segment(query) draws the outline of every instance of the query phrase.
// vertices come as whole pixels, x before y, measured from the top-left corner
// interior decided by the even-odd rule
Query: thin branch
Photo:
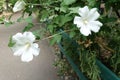
[[[35,43],[40,41],[52,38],[63,33],[75,30],[77,29],[71,29],[73,30],[68,30],[62,31],[58,33],[48,37],[38,40],[35,41]]]
[[[71,31],[74,29],[71,30],[66,30],[53,35],[42,39],[40,40],[44,40],[52,38],[60,34]]]

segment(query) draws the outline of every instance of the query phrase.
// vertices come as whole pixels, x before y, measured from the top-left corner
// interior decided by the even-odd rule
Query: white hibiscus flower
[[[33,59],[33,55],[36,56],[38,56],[40,51],[40,47],[39,49],[38,44],[34,43],[35,39],[35,36],[31,33],[33,32],[24,32],[23,34],[21,33],[17,33],[16,35],[12,36],[12,42],[13,42],[16,44],[11,47],[11,48],[14,53],[15,56],[21,56],[21,60],[24,62],[28,62],[32,60]]]
[[[13,12],[16,12],[21,10],[25,8],[26,3],[22,0],[18,0],[15,4],[13,8]]]
[[[104,25],[100,22],[96,20],[98,19],[100,15],[97,11],[97,8],[92,8],[91,10],[86,6],[82,8],[79,8],[78,12],[80,16],[75,16],[74,21],[74,25],[75,23],[80,30],[81,34],[84,34],[82,35],[87,36],[91,34],[91,31],[95,32],[95,33],[99,31],[101,26]]]

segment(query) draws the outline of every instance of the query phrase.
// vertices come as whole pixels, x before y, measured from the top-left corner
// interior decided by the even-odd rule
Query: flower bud
[[[13,8],[13,12],[15,12],[20,11],[25,8],[26,3],[22,0],[18,0],[15,4]]]

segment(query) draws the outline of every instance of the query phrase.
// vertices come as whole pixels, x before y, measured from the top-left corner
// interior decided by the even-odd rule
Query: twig
[[[76,29],[71,29],[73,30],[68,30],[62,31],[58,33],[48,37],[41,39],[40,40],[40,41],[48,39],[52,38],[56,36],[65,32],[68,32]],[[36,40],[35,43],[38,42],[39,42],[39,40]]]
[[[68,32],[73,30],[74,29],[70,30],[66,30],[53,35],[42,39],[40,40],[44,40],[49,39],[56,36],[65,32]]]

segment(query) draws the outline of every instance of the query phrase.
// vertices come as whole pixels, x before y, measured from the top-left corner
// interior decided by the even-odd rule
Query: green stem
[[[55,8],[57,6],[49,5],[51,4],[47,5],[42,3],[43,4],[39,3],[41,4],[32,4],[33,6],[40,6],[46,8],[50,7],[51,8]],[[27,3],[28,5],[32,5],[30,4],[32,3]]]

